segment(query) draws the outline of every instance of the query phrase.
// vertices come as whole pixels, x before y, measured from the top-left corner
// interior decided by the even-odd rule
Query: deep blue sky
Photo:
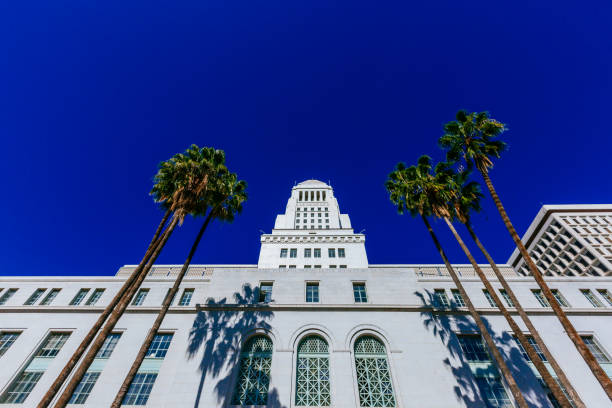
[[[148,195],[157,163],[193,143],[225,149],[230,167],[249,183],[250,198],[236,223],[211,227],[194,260],[198,263],[257,263],[260,229],[270,232],[276,214],[283,211],[293,183],[312,177],[331,182],[343,212],[349,213],[356,231],[366,228],[368,257],[371,263],[436,263],[441,262],[420,220],[396,215],[382,184],[397,161],[414,162],[422,152],[441,158],[435,143],[443,125],[458,109],[487,110],[510,127],[505,137],[511,148],[491,173],[518,232],[523,233],[542,203],[612,203],[610,115],[612,108],[612,9],[609,2],[591,3],[548,1],[470,2],[252,1],[203,1],[5,2],[0,6],[0,136],[2,140],[2,240],[0,255],[1,275],[113,275],[121,265],[138,262],[161,215]],[[497,260],[506,262],[513,245],[489,199],[475,224]],[[197,229],[191,219],[174,236],[160,258],[161,263],[182,263]],[[466,262],[456,245],[445,233],[443,223],[437,224],[453,262]]]

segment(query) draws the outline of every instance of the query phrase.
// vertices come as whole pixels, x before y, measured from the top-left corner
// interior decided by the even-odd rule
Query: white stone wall
[[[374,334],[387,346],[398,407],[483,407],[470,374],[462,363],[453,332],[474,332],[474,327],[464,309],[435,311],[422,303],[437,288],[451,289],[455,286],[448,277],[418,277],[410,267],[327,270],[236,268],[216,268],[210,278],[187,279],[182,286],[196,289],[191,305],[186,307],[173,306],[162,326],[163,330],[174,332],[174,337],[149,400],[148,407],[194,407],[199,397],[199,407],[228,407],[236,380],[238,352],[245,338],[257,331],[267,333],[274,342],[269,407],[292,407],[294,401],[296,348],[300,339],[309,333],[318,333],[330,344],[332,403],[334,407],[358,407],[352,343],[361,334]],[[13,298],[0,309],[0,330],[23,330],[22,335],[1,359],[0,386],[2,393],[50,330],[71,330],[72,335],[23,406],[34,407],[124,278],[63,279],[50,277],[0,278],[0,288],[20,288]],[[130,308],[116,326],[123,335],[87,402],[86,407],[108,407],[137,352],[172,281],[172,276],[146,280],[142,286],[151,290],[143,306]],[[530,277],[511,278],[511,285],[545,340],[588,407],[610,407],[610,403],[550,310],[541,307],[530,291],[538,287]],[[612,352],[612,306],[594,309],[579,290],[612,289],[612,278],[549,278],[550,287],[559,289],[571,306],[566,311],[579,332],[594,335],[606,352]],[[463,279],[470,297],[492,327],[499,343],[503,348],[521,387],[532,407],[549,407],[534,378],[509,337],[507,324],[499,312],[489,306],[482,292],[483,284],[471,277]],[[67,305],[81,287],[106,287],[106,292],[96,307]],[[63,290],[51,306],[22,306],[34,289],[58,287]],[[260,281],[273,282],[273,303],[253,304]],[[319,281],[320,304],[307,304],[303,296],[306,281]],[[352,281],[366,282],[368,304],[355,304],[352,292]]]

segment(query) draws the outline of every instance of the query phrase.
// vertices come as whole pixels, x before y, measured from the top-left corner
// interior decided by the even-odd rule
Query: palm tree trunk
[[[508,323],[514,334],[526,352],[547,385],[560,405],[565,408],[573,408],[562,391],[558,384],[554,379],[541,359],[530,344],[522,331],[514,320],[497,294],[497,293],[484,273],[477,263],[469,250],[449,219],[444,217],[444,220],[468,258],[472,266],[504,317]]]
[[[201,239],[209,223],[213,218],[213,211],[211,210],[203,224],[193,244],[186,260],[176,279],[174,284],[164,300],[161,308],[153,325],[149,331],[146,338],[139,351],[136,358],[131,367],[110,408],[119,408],[133,380],[145,357],[147,352],[165,317],[172,301],[177,293]]]
[[[586,408],[580,397],[547,347],[533,324],[504,277],[494,261],[477,236],[469,222],[465,224],[472,238],[479,248],[491,266],[495,274],[502,286],[506,291],[514,305],[519,315],[522,319],[535,341],[538,345],[556,374],[559,381],[563,386],[572,400],[576,408]]]
[[[57,408],[64,408],[68,402],[79,383],[93,361],[96,355],[102,346],[106,338],[111,332],[127,307],[130,301],[140,286],[165,245],[177,224],[180,219],[175,214],[166,230],[160,238],[160,241],[153,251],[149,260],[138,276],[136,280],[121,299],[110,315],[108,320],[92,344],[76,371],[59,398],[55,406]]]
[[[104,310],[82,341],[47,392],[37,406],[39,408],[47,408],[79,360],[90,345],[95,336],[115,307],[135,280],[150,257],[166,222],[172,211],[168,210],[164,215],[140,263],[125,282]]]
[[[612,380],[608,377],[582,339],[554,297],[551,291],[515,230],[495,190],[491,180],[486,170],[480,170],[491,195],[495,203],[504,223],[527,265],[553,310],[562,326],[580,354],[606,393],[610,400],[612,400]]]
[[[468,309],[489,349],[498,367],[505,379],[515,400],[520,408],[528,408],[527,404],[500,352],[494,342],[492,337],[468,296],[462,284],[450,263],[426,217],[422,214],[422,218],[432,238],[437,249],[440,254],[449,273],[466,304]]]

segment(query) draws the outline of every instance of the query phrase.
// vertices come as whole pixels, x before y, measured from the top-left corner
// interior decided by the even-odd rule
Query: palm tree
[[[162,306],[153,325],[149,331],[128,373],[111,406],[115,408],[119,408],[139,368],[142,363],[151,344],[160,327],[173,299],[177,293],[201,239],[209,223],[215,219],[232,222],[237,213],[241,212],[243,203],[246,199],[246,182],[237,180],[237,175],[225,172],[209,177],[209,184],[212,180],[216,185],[214,191],[209,190],[205,199],[206,205],[210,208],[203,224],[192,246],[187,258],[172,287],[164,299]],[[195,216],[207,214],[205,208],[203,213],[196,213]]]
[[[489,176],[489,171],[493,164],[494,159],[498,158],[507,145],[502,141],[497,139],[506,129],[505,125],[489,117],[488,112],[471,113],[461,110],[456,114],[456,121],[448,122],[444,127],[445,133],[439,140],[439,145],[443,148],[448,150],[447,159],[453,161],[463,158],[469,168],[476,167],[481,174],[505,225],[520,253],[562,326],[590,369],[601,385],[608,396],[612,401],[612,381],[598,363],[558,303],[537,267],[517,233],[506,212]]]
[[[557,401],[565,408],[572,408],[571,404],[556,381],[552,376],[544,363],[508,311],[495,290],[455,228],[452,222],[454,218],[467,226],[470,222],[470,212],[481,210],[480,201],[482,196],[478,182],[467,182],[470,171],[455,173],[449,165],[437,166],[437,171],[448,172],[453,181],[449,187],[455,191],[449,203],[449,211],[454,217],[444,217],[445,222],[458,242],[488,292],[508,323],[518,341],[526,352]],[[515,296],[497,267],[495,265],[494,269],[499,280],[516,307],[522,309]]]
[[[122,288],[128,287],[115,305],[104,325],[90,345],[89,349],[56,403],[55,407],[65,407],[105,340],[121,317],[170,237],[177,224],[181,224],[188,213],[195,211],[199,203],[199,199],[205,192],[207,180],[200,170],[191,162],[191,158],[201,150],[196,145],[192,145],[184,154],[177,154],[167,161],[160,164],[160,168],[154,179],[155,183],[151,193],[166,211],[172,213],[170,221],[164,232],[158,237],[154,246],[150,248],[150,254],[141,270],[136,269],[130,277],[130,285],[124,284]],[[53,396],[39,403],[39,408],[48,406]],[[59,377],[56,383],[61,387],[63,381],[59,384]],[[69,371],[64,378],[68,376]]]
[[[449,218],[451,214],[447,203],[452,200],[455,193],[449,186],[452,181],[447,172],[439,171],[431,172],[432,168],[431,159],[427,156],[421,156],[416,166],[407,167],[401,162],[389,176],[385,185],[390,194],[390,199],[397,207],[400,214],[409,211],[412,216],[420,216],[424,223],[451,277],[464,300],[468,309],[509,387],[513,396],[520,408],[527,408],[528,406],[493,339],[482,319],[476,310],[448,259],[428,220],[429,215],[440,218]]]

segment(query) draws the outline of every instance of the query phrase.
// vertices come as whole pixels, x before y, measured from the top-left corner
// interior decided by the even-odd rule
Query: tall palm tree
[[[127,287],[109,315],[101,329],[93,341],[75,372],[57,401],[55,407],[65,407],[105,340],[121,317],[170,237],[176,226],[182,223],[186,215],[196,209],[199,205],[199,199],[205,192],[207,180],[201,170],[193,165],[191,158],[200,151],[199,147],[193,145],[183,153],[177,154],[167,161],[161,163],[159,170],[154,179],[155,183],[151,193],[166,211],[173,214],[164,232],[158,237],[153,246],[144,266],[140,270],[136,270],[132,273],[129,286],[124,283],[123,287]],[[48,406],[53,397],[42,400],[38,407],[44,407]],[[61,387],[62,381],[57,388]]]
[[[385,185],[390,194],[390,199],[396,206],[400,214],[409,211],[412,216],[420,216],[429,232],[436,247],[445,264],[447,270],[464,300],[468,309],[488,347],[498,367],[506,381],[515,400],[520,408],[527,408],[528,406],[518,386],[486,326],[476,310],[456,273],[450,263],[428,220],[429,215],[440,218],[447,218],[451,216],[447,202],[452,200],[455,193],[449,186],[453,179],[445,171],[435,171],[432,175],[432,168],[431,159],[427,156],[421,156],[416,166],[407,167],[401,162],[389,176]]]
[[[154,323],[147,335],[128,373],[111,406],[115,408],[119,408],[133,380],[145,357],[147,352],[165,317],[173,299],[177,293],[201,239],[209,223],[215,219],[232,222],[237,213],[241,212],[243,202],[247,200],[246,183],[238,180],[236,175],[225,171],[220,174],[210,176],[209,181],[215,184],[214,190],[209,189],[208,193],[205,198],[205,206],[209,208],[207,216],[204,208],[204,213],[197,213],[193,216],[206,215],[205,220],[192,246],[187,258],[172,287],[166,296]]]
[[[505,125],[490,117],[487,112],[471,113],[462,110],[457,113],[455,121],[448,122],[444,127],[445,133],[439,140],[439,144],[442,148],[447,149],[447,159],[454,161],[463,158],[469,168],[476,167],[481,174],[505,225],[520,253],[562,326],[590,369],[601,385],[608,396],[612,401],[612,381],[598,363],[558,303],[513,226],[494,187],[489,174],[489,170],[493,165],[493,160],[499,158],[506,146],[504,142],[497,139],[506,129]]]
[[[528,339],[514,320],[497,294],[495,290],[455,228],[452,221],[457,220],[467,226],[470,222],[470,212],[481,210],[480,201],[482,196],[478,182],[467,182],[470,171],[455,173],[450,165],[441,165],[435,170],[447,172],[453,181],[448,187],[455,190],[449,203],[449,212],[453,216],[444,218],[445,222],[458,242],[488,292],[508,323],[515,336],[524,349],[555,398],[563,408],[572,408],[571,403],[565,395],[559,385],[552,376],[544,363],[535,350],[529,343]],[[517,299],[496,266],[498,279],[511,299]],[[514,305],[523,310],[518,301]]]

